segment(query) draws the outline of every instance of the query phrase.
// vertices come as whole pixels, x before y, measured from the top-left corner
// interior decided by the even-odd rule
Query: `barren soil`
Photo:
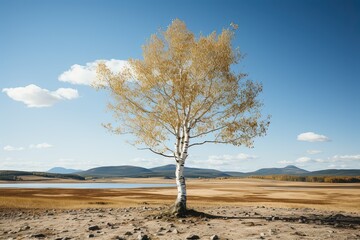
[[[188,179],[188,206],[203,214],[197,214],[181,219],[170,218],[162,214],[175,200],[176,188],[127,189],[0,189],[0,239],[146,239],[145,235],[152,239],[190,239],[191,235],[196,235],[201,239],[210,239],[216,235],[221,239],[360,239],[360,184],[338,184],[286,182],[252,179]],[[173,183],[173,180],[155,179],[117,179],[112,182]]]

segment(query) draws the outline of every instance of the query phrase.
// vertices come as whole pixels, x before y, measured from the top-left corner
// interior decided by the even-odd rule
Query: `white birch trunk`
[[[176,170],[175,172],[177,188],[178,192],[177,197],[174,208],[174,212],[177,216],[181,216],[185,215],[187,209],[186,206],[187,199],[186,188],[185,178],[184,173],[184,169],[185,161],[188,155],[187,153],[189,144],[189,131],[187,127],[184,127],[178,139],[181,139],[180,143],[179,140],[176,145],[176,153],[175,157],[176,163]]]
[[[178,189],[177,199],[176,199],[174,212],[178,215],[184,215],[186,211],[186,203],[187,197],[186,190],[186,186],[184,174],[184,161],[178,160],[176,164],[176,171],[175,173],[176,177],[177,191]]]

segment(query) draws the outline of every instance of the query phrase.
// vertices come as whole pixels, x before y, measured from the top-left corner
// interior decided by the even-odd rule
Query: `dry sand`
[[[152,239],[186,239],[192,235],[197,235],[202,239],[210,239],[215,234],[221,239],[360,239],[360,184],[337,184],[286,182],[252,179],[189,179],[188,183],[188,202],[190,207],[207,214],[180,219],[172,219],[161,215],[175,199],[176,188],[128,189],[107,189],[97,190],[75,189],[1,189],[0,202],[0,239],[113,239],[146,239],[145,235]],[[173,180],[155,179],[118,179],[112,181],[116,182],[173,183]]]

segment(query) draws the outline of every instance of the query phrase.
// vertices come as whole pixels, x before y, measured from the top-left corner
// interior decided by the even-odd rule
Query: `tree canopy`
[[[118,73],[111,72],[103,62],[98,65],[98,87],[108,88],[113,99],[109,106],[118,122],[118,125],[108,124],[104,125],[116,134],[131,133],[136,137],[136,145],[146,145],[151,151],[166,156],[173,157],[183,149],[185,133],[188,133],[188,147],[209,143],[224,143],[252,147],[254,137],[265,135],[270,119],[261,119],[260,111],[262,104],[258,97],[262,89],[262,85],[247,79],[247,73],[234,73],[231,69],[231,65],[238,63],[242,56],[238,49],[232,48],[233,29],[225,29],[219,34],[214,32],[207,36],[200,36],[196,38],[193,33],[188,30],[184,22],[176,19],[167,29],[151,36],[150,40],[143,47],[143,59],[129,59],[126,67]],[[170,147],[176,141],[178,149]]]

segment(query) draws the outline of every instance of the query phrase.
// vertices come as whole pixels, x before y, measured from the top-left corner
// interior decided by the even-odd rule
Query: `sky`
[[[257,0],[231,1],[227,0],[161,1],[61,0],[48,1],[44,0],[0,0],[0,170],[31,170],[44,171],[57,166],[84,170],[100,166],[134,165],[148,168],[175,163],[173,159],[163,158],[150,152],[138,150],[127,143],[130,137],[110,134],[101,124],[112,121],[112,114],[105,109],[110,97],[107,92],[94,90],[89,84],[94,77],[96,63],[102,59],[115,71],[129,58],[142,58],[142,47],[152,34],[165,29],[176,17],[185,22],[188,28],[198,36],[227,28],[233,22],[239,25],[233,44],[246,56],[241,62],[232,67],[234,72],[247,72],[250,79],[263,83],[263,92],[260,97],[264,104],[262,111],[264,116],[271,115],[271,124],[265,137],[255,139],[254,148],[238,147],[230,145],[203,145],[190,151],[186,166],[248,172],[267,167],[282,167],[293,165],[309,170],[360,168],[360,1],[324,0]]]

